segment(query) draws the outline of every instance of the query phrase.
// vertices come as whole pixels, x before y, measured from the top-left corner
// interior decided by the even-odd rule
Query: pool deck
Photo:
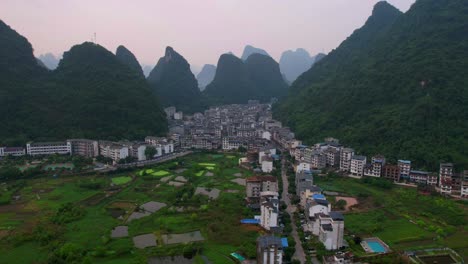
[[[378,238],[376,237],[369,237],[371,238],[366,238],[360,243],[366,253],[384,254],[390,252],[392,252],[391,251],[388,245]],[[378,243],[384,248],[385,252],[377,252],[372,249],[368,243],[369,242],[376,242]]]

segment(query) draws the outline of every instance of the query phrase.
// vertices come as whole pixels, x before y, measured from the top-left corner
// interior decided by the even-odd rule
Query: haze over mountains
[[[61,58],[57,58],[56,56],[51,53],[45,53],[47,54],[42,54],[38,57],[39,61],[40,59],[48,69],[53,70],[57,67]]]
[[[284,75],[287,81],[291,83],[295,81],[301,74],[310,69],[313,65],[315,63],[322,59],[326,55],[322,53],[317,54],[317,55],[312,57],[305,49],[299,48],[294,51],[290,50],[283,52],[279,61],[281,71]]]
[[[265,50],[251,46],[252,45],[246,45],[245,47],[242,55],[241,58],[243,61],[246,61],[249,56],[255,53],[261,54],[263,55],[270,56]]]
[[[215,76],[216,72],[216,66],[214,65],[209,64],[205,64],[202,69],[200,73],[197,76],[198,84],[201,91],[203,91],[207,85],[211,83],[213,80]]]
[[[404,14],[386,2],[377,2],[371,15],[363,27],[357,30],[338,47],[296,80],[290,90],[289,96],[276,108],[275,115],[297,132],[298,136],[309,142],[315,142],[326,136],[334,136],[368,154],[382,153],[389,156],[410,159],[420,166],[430,166],[442,160],[467,165],[468,138],[464,136],[468,130],[468,78],[466,72],[468,65],[468,6],[466,1],[460,0],[449,1],[429,0],[420,0],[415,3],[408,12]]]

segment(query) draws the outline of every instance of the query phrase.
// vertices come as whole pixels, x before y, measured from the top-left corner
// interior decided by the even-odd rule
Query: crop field
[[[449,247],[468,259],[468,208],[466,203],[459,202],[436,195],[435,196],[420,194],[416,188],[412,188],[383,184],[378,180],[367,181],[335,176],[327,176],[314,178],[316,184],[326,191],[332,191],[358,198],[359,203],[351,208],[345,215],[345,230],[348,235],[356,235],[362,237],[379,237],[395,251],[414,250],[428,248]],[[355,253],[360,254],[359,246],[353,247],[353,240],[349,239],[352,248],[356,249]]]
[[[227,157],[221,154],[194,154],[177,160],[146,168],[98,175],[37,178],[24,181],[21,186],[15,189],[14,196],[20,197],[0,206],[0,263],[44,263],[65,261],[67,263],[148,263],[148,259],[155,259],[166,256],[190,256],[198,263],[205,263],[204,258],[213,263],[235,263],[230,254],[234,252],[250,258],[255,257],[255,241],[259,234],[242,226],[238,220],[251,216],[251,212],[245,208],[244,201],[245,187],[232,181],[242,175],[241,179],[250,176],[251,172],[238,168],[236,159]],[[111,234],[116,227],[121,230],[118,236],[112,239]],[[208,191],[195,194],[198,187]],[[15,182],[6,182],[7,189]],[[216,190],[217,196],[209,197]],[[143,205],[154,204],[158,208]],[[135,241],[142,244],[136,247]],[[137,218],[130,218],[131,214]]]

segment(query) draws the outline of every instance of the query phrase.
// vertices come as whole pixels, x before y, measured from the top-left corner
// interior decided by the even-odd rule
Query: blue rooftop
[[[411,164],[411,161],[407,160],[398,160],[399,163],[402,163]]]
[[[286,237],[285,238],[281,238],[282,246],[283,247],[288,247],[288,241]]]

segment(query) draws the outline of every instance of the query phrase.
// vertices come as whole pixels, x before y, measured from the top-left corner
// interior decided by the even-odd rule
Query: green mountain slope
[[[245,62],[231,54],[223,54],[218,61],[215,77],[213,81],[208,85],[203,92],[210,104],[221,104],[246,103],[250,99],[256,99],[264,102],[268,101],[273,97],[280,97],[286,95],[287,91],[287,86],[280,72],[278,63],[268,56],[254,52]]]
[[[124,64],[135,70],[143,79],[145,77],[144,76],[142,68],[138,61],[132,52],[122,45],[120,45],[117,49],[115,54],[116,54],[117,59],[123,63]]]
[[[372,15],[363,27],[356,31],[336,49],[315,65],[312,69],[300,76],[292,86],[288,98],[275,108],[275,115],[287,124],[293,127],[299,136],[309,142],[314,142],[326,136],[334,136],[366,154],[382,153],[393,158],[405,158],[413,160],[417,165],[432,169],[438,166],[439,160],[452,161],[468,167],[468,139],[465,135],[468,128],[468,59],[468,2],[461,0],[446,1],[430,0],[418,0],[407,13],[402,14],[385,2],[379,2],[375,7]]]
[[[256,92],[259,99],[269,98],[274,97],[281,97],[286,95],[288,86],[284,80],[280,71],[279,65],[274,59],[269,56],[257,53],[254,53],[249,56],[245,62],[247,69],[248,74],[251,81],[256,88]]]
[[[31,46],[27,40],[12,30],[2,22],[0,26],[0,99],[0,122],[2,126],[0,133],[0,145],[6,144],[10,145],[23,143],[29,140],[59,140],[75,137],[84,137],[100,139],[140,139],[147,135],[164,133],[167,129],[166,118],[156,98],[152,93],[145,79],[123,64],[113,54],[102,47],[91,43],[85,43],[73,47],[70,51],[65,53],[56,71],[49,71],[39,66],[34,58]]]
[[[190,66],[183,56],[178,53],[171,47],[166,47],[165,56],[160,58],[157,64],[149,75],[147,79],[154,92],[160,98],[160,102],[165,106],[176,106],[177,109],[186,112],[193,112],[201,109],[201,95],[196,78],[190,70]]]

